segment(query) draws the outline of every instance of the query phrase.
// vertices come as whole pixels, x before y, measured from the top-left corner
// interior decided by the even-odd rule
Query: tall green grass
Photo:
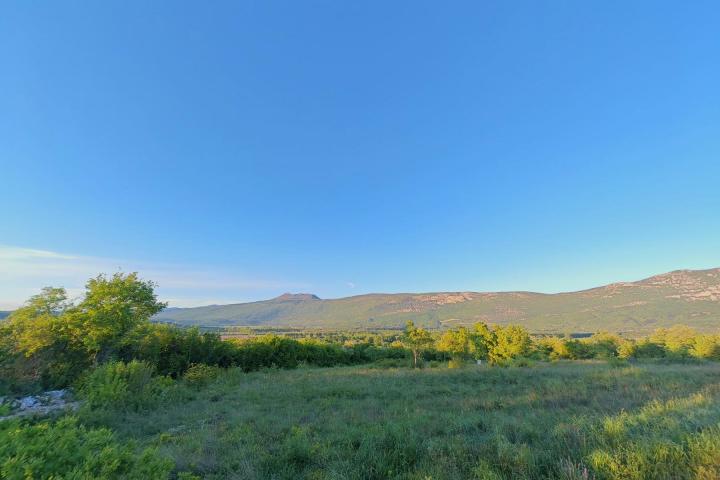
[[[630,366],[594,362],[541,364],[528,368],[495,368],[425,369],[344,367],[329,369],[268,370],[244,374],[239,368],[220,372],[200,389],[190,387],[176,400],[141,411],[112,407],[82,410],[80,417],[88,425],[110,427],[121,438],[138,440],[143,447],[155,447],[175,461],[177,471],[191,471],[203,478],[296,479],[588,479],[720,479],[720,364],[638,364]]]

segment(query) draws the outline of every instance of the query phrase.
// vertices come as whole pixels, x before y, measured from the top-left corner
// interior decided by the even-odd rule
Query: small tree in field
[[[430,333],[426,330],[415,326],[412,321],[408,321],[405,330],[402,340],[403,345],[412,351],[413,357],[413,365],[417,369],[419,356],[422,351],[434,342],[434,341]]]

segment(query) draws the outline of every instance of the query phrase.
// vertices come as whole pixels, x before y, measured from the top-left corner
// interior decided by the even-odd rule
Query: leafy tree
[[[568,352],[568,358],[575,360],[584,359],[589,359],[594,357],[596,353],[592,347],[587,341],[583,341],[576,339],[567,339],[563,341]]]
[[[675,325],[667,329],[663,328],[657,330],[650,336],[649,340],[654,343],[663,346],[670,355],[684,357],[689,355],[689,351],[693,344],[694,338],[698,335],[695,330],[685,325]]]
[[[72,327],[82,332],[82,343],[96,362],[107,359],[118,352],[126,335],[136,328],[148,322],[151,317],[165,308],[166,304],[158,301],[154,290],[155,284],[150,281],[141,281],[136,273],[125,274],[117,273],[110,278],[100,275],[86,283],[86,294],[82,302],[70,313]]]
[[[67,330],[63,324],[62,317],[71,305],[67,301],[66,289],[45,287],[40,294],[31,297],[24,306],[11,313],[7,320],[7,327],[12,338],[16,349],[28,357],[44,349],[51,347],[59,338],[68,336]]]
[[[566,359],[571,358],[571,353],[569,348],[565,339],[553,336],[551,337],[541,339],[538,344],[546,353],[551,360]]]
[[[666,354],[665,348],[660,344],[646,338],[636,342],[628,342],[625,344],[621,345],[619,356],[622,358],[663,358]]]
[[[408,321],[405,330],[402,340],[403,345],[407,348],[410,349],[413,355],[413,365],[417,369],[419,356],[422,351],[434,342],[433,338],[429,332],[422,328],[416,327],[412,321]]]
[[[62,387],[73,381],[89,365],[105,361],[117,355],[133,330],[147,324],[151,316],[166,306],[156,300],[153,283],[141,281],[136,273],[126,274],[118,273],[109,278],[101,275],[87,282],[85,298],[76,306],[68,302],[65,290],[61,288],[46,288],[38,295],[33,296],[24,306],[12,313],[2,325],[3,345],[0,349],[6,352],[2,370],[11,370],[18,383],[30,383],[40,381],[43,387]]]
[[[471,345],[470,336],[468,330],[464,327],[460,327],[456,330],[448,330],[442,334],[437,343],[438,350],[449,353],[455,360],[463,360],[470,356],[472,346]]]
[[[79,375],[88,364],[86,355],[79,340],[68,323],[68,311],[73,307],[68,303],[65,289],[46,287],[41,293],[30,298],[26,304],[12,313],[3,324],[2,338],[5,355],[2,364],[3,376],[9,380],[13,389],[30,390],[39,382],[44,387],[52,387],[63,386]]]
[[[626,359],[635,358],[635,354],[637,347],[637,342],[633,340],[629,339],[622,342],[618,347],[618,358],[622,359]]]
[[[495,334],[486,324],[479,322],[474,325],[473,330],[470,334],[469,338],[471,345],[471,352],[473,357],[478,360],[487,360],[489,357],[489,353],[496,343],[496,338]]]
[[[494,362],[525,356],[529,353],[531,345],[531,341],[529,333],[523,327],[515,325],[509,325],[504,327],[499,326],[495,328],[494,333],[496,341],[490,352],[490,359]]]
[[[720,336],[712,335],[698,335],[694,340],[693,345],[690,350],[690,353],[693,357],[716,360],[720,360]]]
[[[622,342],[622,339],[617,335],[606,332],[597,332],[588,339],[588,343],[592,346],[593,356],[605,358],[614,357],[618,355],[618,350],[619,346]]]

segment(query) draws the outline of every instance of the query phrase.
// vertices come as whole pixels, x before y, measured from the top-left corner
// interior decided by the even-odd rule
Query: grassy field
[[[140,446],[156,446],[175,460],[177,471],[191,471],[203,478],[282,479],[448,479],[469,478],[486,479],[515,478],[720,479],[720,364],[642,364],[614,367],[602,362],[543,364],[526,368],[492,368],[473,366],[462,369],[384,369],[353,367],[322,369],[273,370],[245,374],[235,369],[223,372],[217,380],[198,390],[189,390],[184,399],[142,414],[101,411],[80,413],[85,422],[108,425],[123,439],[138,439]]]

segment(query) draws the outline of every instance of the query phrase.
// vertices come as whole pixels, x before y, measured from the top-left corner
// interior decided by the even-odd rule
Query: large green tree
[[[101,275],[88,281],[83,299],[76,306],[68,301],[66,291],[61,288],[44,288],[41,293],[30,298],[24,306],[13,312],[1,326],[2,349],[5,353],[1,368],[4,374],[17,376],[21,382],[40,382],[46,387],[64,386],[77,377],[83,369],[94,363],[99,363],[116,356],[131,332],[149,321],[150,317],[166,306],[157,300],[152,282],[140,280],[136,273],[117,273],[109,277]]]
[[[165,308],[166,304],[158,301],[154,291],[155,285],[152,281],[141,281],[136,273],[125,274],[117,273],[110,277],[101,275],[88,281],[86,285],[86,293],[84,299],[68,314],[71,316],[70,323],[82,333],[82,343],[95,361],[102,361],[117,353],[129,333],[136,328],[148,322],[151,317]]]

